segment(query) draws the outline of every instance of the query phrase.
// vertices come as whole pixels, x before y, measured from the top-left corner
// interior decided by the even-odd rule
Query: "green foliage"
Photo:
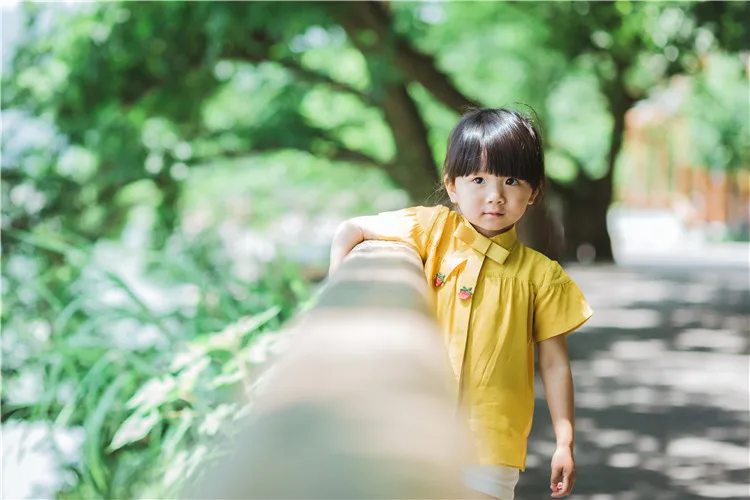
[[[693,86],[686,108],[686,113],[691,125],[694,140],[692,151],[696,162],[712,170],[731,170],[748,167],[750,163],[750,125],[747,118],[750,114],[750,101],[748,97],[747,69],[740,58],[727,54],[716,54],[707,64],[711,65],[711,71],[704,72],[694,79]]]
[[[275,264],[273,278],[249,283],[236,278],[218,260],[222,256],[209,246],[179,244],[179,253],[132,252],[103,242],[93,247],[79,247],[64,239],[11,231],[8,236],[24,241],[20,248],[29,250],[25,263],[18,254],[5,265],[4,283],[17,293],[4,296],[3,419],[52,420],[56,429],[83,427],[86,436],[82,461],[75,471],[80,481],[70,493],[73,497],[122,498],[137,496],[146,488],[169,495],[215,448],[202,441],[232,435],[232,423],[248,409],[238,406],[252,400],[254,388],[281,324],[307,296],[306,287],[290,266]],[[30,256],[46,253],[60,259],[61,266],[31,280],[23,276],[35,262]],[[23,391],[23,377],[37,380],[38,391]]]

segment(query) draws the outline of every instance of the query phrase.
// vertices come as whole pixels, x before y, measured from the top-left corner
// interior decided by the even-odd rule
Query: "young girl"
[[[538,350],[539,367],[558,445],[551,461],[551,497],[560,498],[570,494],[575,480],[573,387],[565,335],[581,326],[592,314],[582,293],[558,263],[523,245],[516,238],[516,223],[539,196],[545,177],[542,140],[530,118],[510,109],[481,109],[465,114],[450,134],[443,170],[444,186],[456,211],[443,206],[421,207],[350,219],[339,226],[331,248],[331,273],[353,247],[365,240],[403,241],[416,249],[423,261],[426,275],[436,294],[437,316],[443,328],[450,360],[459,384],[459,401],[465,407],[476,443],[480,464],[468,468],[464,477],[468,486],[494,498],[512,500],[520,471],[524,470],[534,403],[534,345]]]

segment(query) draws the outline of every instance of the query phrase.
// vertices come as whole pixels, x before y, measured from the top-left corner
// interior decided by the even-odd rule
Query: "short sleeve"
[[[428,251],[431,232],[439,215],[444,207],[428,207],[418,206],[391,212],[384,212],[377,215],[378,221],[376,239],[387,241],[399,241],[407,244],[415,248],[424,262]]]
[[[552,261],[535,299],[533,333],[533,341],[539,342],[558,335],[570,333],[578,328],[590,318],[593,313],[579,287],[567,274],[557,262]]]

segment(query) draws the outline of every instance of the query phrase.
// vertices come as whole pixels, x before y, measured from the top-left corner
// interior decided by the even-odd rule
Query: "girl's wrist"
[[[560,442],[557,442],[557,446],[556,444],[557,449],[563,449],[572,451],[574,448],[574,443],[571,441],[564,441]]]

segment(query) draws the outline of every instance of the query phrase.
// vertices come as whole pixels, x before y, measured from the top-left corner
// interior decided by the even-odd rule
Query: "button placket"
[[[475,288],[484,259],[485,255],[475,250],[474,255],[469,258],[464,272],[460,275],[456,289],[459,295],[462,289],[471,289],[472,293],[466,299],[456,301],[456,306],[454,318],[454,325],[455,329],[451,338],[450,351],[450,358],[455,372],[461,379],[467,344],[469,337],[468,333]]]
[[[477,233],[474,229],[465,224],[461,224],[454,232],[454,237],[461,242],[450,259],[461,259],[460,263],[449,259],[444,261],[440,271],[435,277],[435,286],[442,286],[451,272],[456,272],[456,278],[453,291],[456,295],[452,301],[455,305],[449,342],[449,356],[454,372],[458,379],[458,398],[460,402],[463,398],[464,374],[463,370],[468,344],[471,340],[469,329],[474,296],[479,275],[486,256],[502,265],[510,254],[510,250],[505,248],[498,243]],[[460,266],[463,262],[467,262],[463,271],[459,275]],[[511,239],[515,239],[515,227],[509,235]]]

